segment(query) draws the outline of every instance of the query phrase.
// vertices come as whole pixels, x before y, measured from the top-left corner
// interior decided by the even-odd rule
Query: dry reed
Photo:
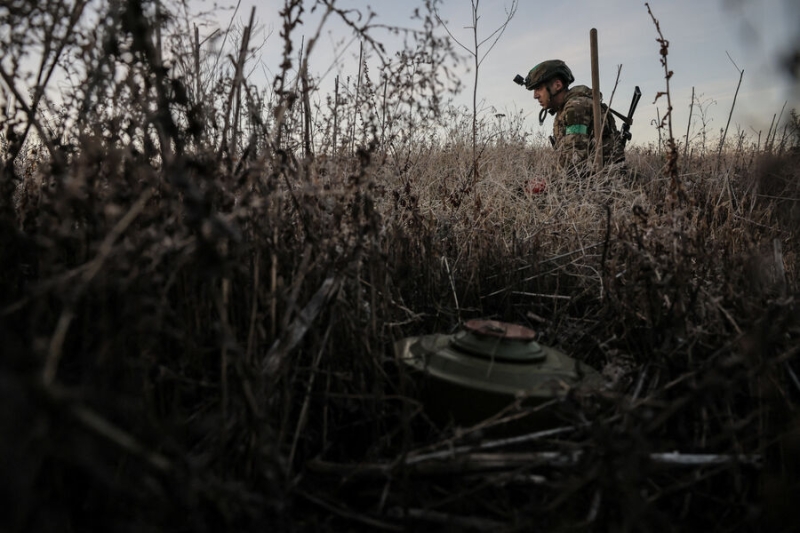
[[[20,2],[9,15],[29,22],[27,38],[7,44],[0,206],[0,391],[3,401],[0,486],[9,505],[4,524],[9,531],[102,528],[112,530],[434,530],[446,524],[457,530],[597,529],[667,531],[693,528],[786,531],[796,524],[800,324],[797,303],[800,200],[797,115],[786,137],[766,152],[741,144],[720,154],[699,144],[678,167],[654,148],[628,147],[628,175],[610,170],[581,182],[555,172],[552,153],[513,124],[480,123],[480,156],[475,158],[469,116],[419,104],[443,84],[437,69],[451,54],[426,19],[400,72],[385,71],[386,83],[349,83],[356,96],[311,110],[313,79],[300,78],[288,36],[297,31],[304,3],[289,0],[283,12],[286,57],[270,93],[247,81],[254,19],[232,44],[231,65],[181,25],[180,3],[161,7],[174,16],[156,20],[143,1],[113,2],[93,33],[77,22],[65,29],[53,13]],[[471,317],[491,317],[532,326],[542,339],[608,375],[610,388],[590,394],[571,393],[548,405],[563,427],[514,440],[486,440],[488,424],[473,428],[437,427],[428,420],[391,348],[394,341],[409,335],[451,330]],[[19,91],[22,76],[13,60],[38,43],[50,44],[38,87],[45,88],[48,69],[68,50],[78,82],[63,97],[65,120],[57,121],[43,95],[33,104]],[[688,200],[680,206],[667,202],[671,183],[680,183]],[[367,25],[346,19],[379,54]],[[80,13],[84,2],[53,2],[66,13]],[[530,193],[531,180],[544,180],[544,191]],[[505,416],[530,415],[512,404]],[[436,136],[436,116],[449,134]],[[424,51],[429,63],[412,63]]]

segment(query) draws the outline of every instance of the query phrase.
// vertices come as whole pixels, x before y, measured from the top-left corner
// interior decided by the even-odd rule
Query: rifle
[[[632,136],[630,131],[630,127],[633,122],[633,116],[641,96],[641,92],[639,86],[636,86],[634,92],[629,111],[627,116],[625,116],[613,109],[609,108],[609,111],[619,118],[623,123],[621,128],[620,137],[623,149],[626,143],[631,140]]]

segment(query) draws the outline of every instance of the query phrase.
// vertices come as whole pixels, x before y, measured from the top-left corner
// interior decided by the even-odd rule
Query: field
[[[611,168],[579,181],[558,171],[548,142],[528,134],[522,117],[476,117],[439,99],[452,49],[430,32],[414,34],[405,60],[392,72],[359,69],[324,95],[316,87],[302,52],[288,46],[303,2],[289,2],[283,14],[286,58],[268,89],[249,82],[252,25],[229,28],[224,41],[201,42],[178,2],[156,16],[147,2],[114,3],[92,28],[83,25],[92,4],[12,2],[5,14],[20,35],[4,43],[0,194],[0,478],[6,531],[685,531],[789,531],[797,528],[800,466],[800,310],[800,124],[796,111],[786,112],[764,136],[674,137],[664,125],[664,143],[627,146],[627,173]],[[394,355],[393,343],[408,336],[453,331],[466,320],[480,317],[517,323],[537,330],[540,340],[601,371],[608,381],[603,391],[566,391],[546,407],[559,423],[516,440],[494,438],[491,430],[533,413],[520,404],[473,428],[433,424],[415,396],[413,383]],[[30,50],[45,51],[32,89],[26,92],[21,60]],[[55,66],[67,73],[58,103],[44,93]],[[377,45],[364,34],[365,55]]]

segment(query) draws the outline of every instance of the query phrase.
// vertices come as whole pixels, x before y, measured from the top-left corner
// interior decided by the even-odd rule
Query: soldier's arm
[[[591,107],[578,102],[567,102],[560,118],[560,124],[563,134],[556,147],[559,163],[562,168],[567,168],[586,164],[589,156],[591,123],[593,119]]]

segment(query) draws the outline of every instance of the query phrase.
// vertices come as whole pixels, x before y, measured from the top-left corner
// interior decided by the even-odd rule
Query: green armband
[[[566,135],[577,134],[588,134],[588,126],[580,124],[571,125],[566,127]]]

